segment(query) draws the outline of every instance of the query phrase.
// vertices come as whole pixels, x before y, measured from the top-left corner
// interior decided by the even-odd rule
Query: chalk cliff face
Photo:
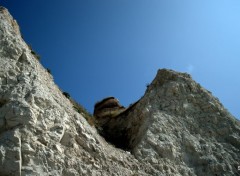
[[[20,34],[18,25],[5,8],[1,7],[0,12],[0,175],[62,175],[66,176],[89,175],[124,175],[128,176],[139,175],[239,175],[237,168],[240,164],[240,122],[230,115],[216,98],[209,92],[193,81],[189,75],[168,70],[159,70],[156,77],[147,89],[145,95],[136,103],[113,118],[104,123],[104,134],[108,136],[107,142],[98,132],[94,126],[90,126],[81,113],[75,110],[72,103],[55,84],[51,75],[38,61],[38,57],[23,40]]]
[[[201,87],[200,85],[191,79],[190,75],[184,73],[180,73],[170,70],[163,69],[158,71],[157,76],[148,87],[144,96],[137,102],[116,117],[112,118],[108,118],[103,126],[103,133],[107,140],[119,147],[130,151],[138,161],[150,164],[153,173],[157,175],[163,174],[178,175],[229,175],[240,174],[237,170],[240,159],[240,124],[222,105],[217,98],[213,97],[210,92]]]
[[[39,62],[36,55],[21,38],[18,27],[16,23],[6,9],[0,7],[0,112],[0,175],[67,175],[71,176],[76,175],[113,175],[117,173],[120,175],[131,175],[137,170],[144,175],[146,171],[141,171],[141,163],[136,160],[130,153],[116,148],[106,143],[104,139],[100,137],[94,128],[90,126],[82,115],[75,110],[69,99],[64,96],[60,90],[55,84],[52,77],[47,71]]]

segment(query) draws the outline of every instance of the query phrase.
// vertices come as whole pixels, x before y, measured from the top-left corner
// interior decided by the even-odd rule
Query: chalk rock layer
[[[0,175],[37,175],[41,176],[58,175],[70,176],[79,175],[132,175],[136,172],[142,175],[147,175],[142,166],[130,153],[116,148],[106,142],[97,132],[95,128],[90,126],[82,115],[75,110],[69,99],[64,96],[61,91],[55,84],[52,77],[44,67],[39,63],[37,55],[31,49],[23,40],[20,34],[18,26],[16,22],[5,8],[1,7],[0,10]]]
[[[112,144],[107,143],[104,138],[99,135],[95,127],[90,126],[82,115],[75,110],[71,102],[54,83],[53,78],[45,68],[38,61],[39,57],[23,40],[20,34],[18,25],[5,8],[1,7],[0,12],[0,175],[62,175],[67,176],[90,175],[121,175],[125,176],[144,175],[210,175],[239,175],[237,168],[240,164],[240,124],[221,104],[212,94],[192,80],[190,76],[186,74],[164,69],[159,71],[156,77],[148,87],[144,96],[137,102],[113,118],[103,124]]]
[[[103,132],[101,132],[107,136],[107,140],[119,147],[130,151],[140,162],[150,164],[154,174],[158,175],[162,174],[167,175],[235,175],[239,174],[238,168],[240,159],[240,124],[238,120],[233,117],[211,93],[200,86],[199,84],[192,80],[191,76],[185,73],[179,73],[171,70],[163,69],[158,71],[157,76],[148,87],[144,96],[139,101],[132,105],[123,112],[114,118],[109,119],[104,125]],[[119,142],[120,140],[125,142]]]

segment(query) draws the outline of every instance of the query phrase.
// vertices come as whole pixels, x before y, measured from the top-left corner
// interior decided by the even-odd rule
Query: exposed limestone
[[[41,65],[28,46],[23,40],[16,28],[14,21],[6,9],[0,7],[0,34],[1,38],[0,43],[0,175],[42,175],[62,175],[66,176],[81,175],[132,175],[136,172],[147,175],[139,162],[131,155],[123,150],[117,149],[105,142],[103,138],[99,136],[95,128],[90,126],[82,115],[75,110],[70,100],[66,98],[55,84],[51,75]]]
[[[130,150],[133,155],[140,161],[144,163],[149,163],[154,169],[154,174],[179,175],[236,175],[240,172],[237,169],[240,159],[240,125],[239,121],[232,117],[219,101],[218,99],[213,97],[210,92],[202,88],[198,83],[194,82],[188,74],[175,72],[170,70],[163,69],[158,71],[157,76],[149,86],[144,96],[135,105],[118,116],[109,120],[104,124],[103,132],[116,146]],[[119,143],[119,138],[126,143]]]
[[[95,127],[89,125],[83,116],[74,109],[72,102],[64,96],[60,89],[56,86],[51,75],[41,65],[34,54],[21,37],[17,24],[5,8],[0,7],[0,120],[0,175],[47,175],[62,175],[67,176],[88,175],[92,176],[109,175],[122,175],[126,176],[147,175],[190,175],[239,175],[237,168],[240,164],[240,124],[221,104],[212,94],[192,80],[188,74],[180,73],[165,69],[159,70],[157,76],[148,87],[144,96],[137,102],[121,113],[108,114],[107,109],[116,108],[121,109],[119,102],[112,98],[96,104],[96,110],[95,114],[98,119],[110,118],[102,123],[98,123],[98,127],[102,127],[102,132],[108,141],[128,151],[117,148],[107,142],[98,133]]]
[[[240,124],[222,105],[217,98],[213,97],[211,93],[192,80],[188,74],[183,74],[168,70],[159,70],[158,74],[148,89],[145,95],[136,106],[134,110],[140,109],[147,114],[141,116],[142,112],[135,112],[129,113],[128,117],[134,119],[133,122],[142,121],[138,130],[135,130],[135,137],[131,138],[130,144],[132,148],[132,153],[137,157],[139,161],[148,162],[157,170],[161,168],[165,174],[180,175],[238,175],[237,165],[239,167],[240,155],[240,148],[239,144],[240,138]],[[144,117],[140,121],[139,117]],[[229,139],[233,139],[232,143]]]

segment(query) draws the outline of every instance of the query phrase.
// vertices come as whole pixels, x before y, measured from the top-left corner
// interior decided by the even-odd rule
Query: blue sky
[[[51,69],[55,81],[60,88],[67,92],[91,112],[96,101],[108,96],[116,96],[125,107],[137,100],[143,95],[146,88],[146,84],[151,82],[159,68],[167,68],[190,73],[195,81],[199,82],[203,87],[211,91],[235,117],[240,117],[239,99],[240,101],[240,81],[238,77],[240,73],[240,0],[234,0],[106,0],[36,0],[32,1],[0,0],[0,4],[8,8],[10,12],[18,22],[25,39],[41,57],[41,63],[47,68]]]

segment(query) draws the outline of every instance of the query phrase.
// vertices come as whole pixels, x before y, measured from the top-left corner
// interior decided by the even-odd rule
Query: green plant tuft
[[[93,126],[94,125],[93,116],[82,106],[74,100],[71,98],[70,99],[70,100],[73,105],[73,109],[74,107],[75,111],[82,115],[88,122],[89,124]]]
[[[73,105],[73,109],[84,117],[88,122],[92,127],[94,124],[93,116],[82,106],[78,103],[72,98],[71,97],[69,93],[67,92],[62,92],[63,95],[70,100],[71,104]]]

